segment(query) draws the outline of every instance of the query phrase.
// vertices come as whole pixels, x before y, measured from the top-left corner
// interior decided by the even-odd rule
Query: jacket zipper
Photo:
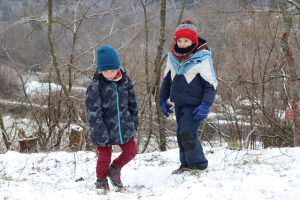
[[[120,118],[120,114],[119,110],[120,112],[119,103],[118,88],[116,83],[115,82],[111,82],[114,84],[116,91],[116,100],[118,116],[118,123],[119,135],[121,143],[122,145],[123,143],[121,129],[121,125],[120,120],[121,122]]]

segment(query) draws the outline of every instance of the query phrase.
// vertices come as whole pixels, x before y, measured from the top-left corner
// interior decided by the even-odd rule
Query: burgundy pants
[[[102,147],[98,146],[97,148],[98,154],[98,158],[96,168],[96,174],[97,178],[102,180],[106,178],[108,174],[108,167],[111,162],[112,151],[112,147],[111,145],[109,146]],[[120,169],[134,158],[137,154],[136,142],[133,140],[130,141],[124,144],[119,145],[122,150],[122,152],[112,163],[114,166]]]

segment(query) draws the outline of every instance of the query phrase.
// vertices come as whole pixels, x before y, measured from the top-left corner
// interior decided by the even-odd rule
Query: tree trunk
[[[160,112],[159,93],[158,94],[159,89],[161,66],[161,61],[165,39],[165,30],[166,10],[166,0],[162,0],[160,6],[160,33],[159,44],[157,48],[157,52],[154,64],[155,68],[156,75],[158,78],[155,84],[154,92],[157,110],[158,115],[159,131],[159,147],[161,151],[166,151],[166,145],[165,140],[166,142],[165,122],[163,114]]]
[[[10,149],[11,143],[9,140],[9,138],[6,132],[4,125],[2,114],[2,108],[0,108],[0,129],[2,133],[2,135],[5,145],[8,151]]]
[[[291,11],[288,10],[288,8],[286,0],[281,0],[279,1],[279,5],[282,15],[282,21],[281,25],[282,30],[281,39],[281,47],[286,59],[286,61],[290,71],[291,92],[292,102],[292,110],[294,118],[293,117],[294,131],[293,129],[294,137],[294,147],[296,147],[300,146],[300,121],[299,100],[299,92],[300,92],[298,80],[297,75],[297,71],[293,55],[288,43],[290,31],[292,23],[292,15]]]
[[[72,127],[71,132],[69,138],[69,146],[70,150],[74,152],[82,150],[83,142],[84,138],[84,134],[82,129],[78,130],[77,130],[73,128]]]
[[[28,153],[37,152],[37,146],[38,138],[36,137],[31,136],[27,137],[24,130],[22,129],[20,129],[18,133],[20,149],[20,153]]]

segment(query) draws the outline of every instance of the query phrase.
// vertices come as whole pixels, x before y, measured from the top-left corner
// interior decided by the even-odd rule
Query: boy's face
[[[193,43],[190,39],[186,38],[180,38],[177,40],[177,44],[179,48],[186,48],[192,45]]]
[[[112,80],[116,77],[118,70],[107,70],[102,72],[101,72],[106,79],[111,80]]]

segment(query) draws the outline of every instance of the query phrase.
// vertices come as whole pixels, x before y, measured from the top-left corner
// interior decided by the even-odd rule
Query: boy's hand
[[[133,117],[132,118],[134,130],[135,131],[137,131],[138,123],[137,118],[135,116]]]
[[[160,98],[160,106],[161,110],[166,117],[169,117],[169,113],[173,113],[173,112],[170,108],[173,106],[170,104],[168,104],[166,99]]]
[[[211,106],[211,104],[204,102],[202,102],[193,112],[193,114],[195,114],[193,118],[193,119],[201,122],[202,121],[207,118],[209,110]]]

